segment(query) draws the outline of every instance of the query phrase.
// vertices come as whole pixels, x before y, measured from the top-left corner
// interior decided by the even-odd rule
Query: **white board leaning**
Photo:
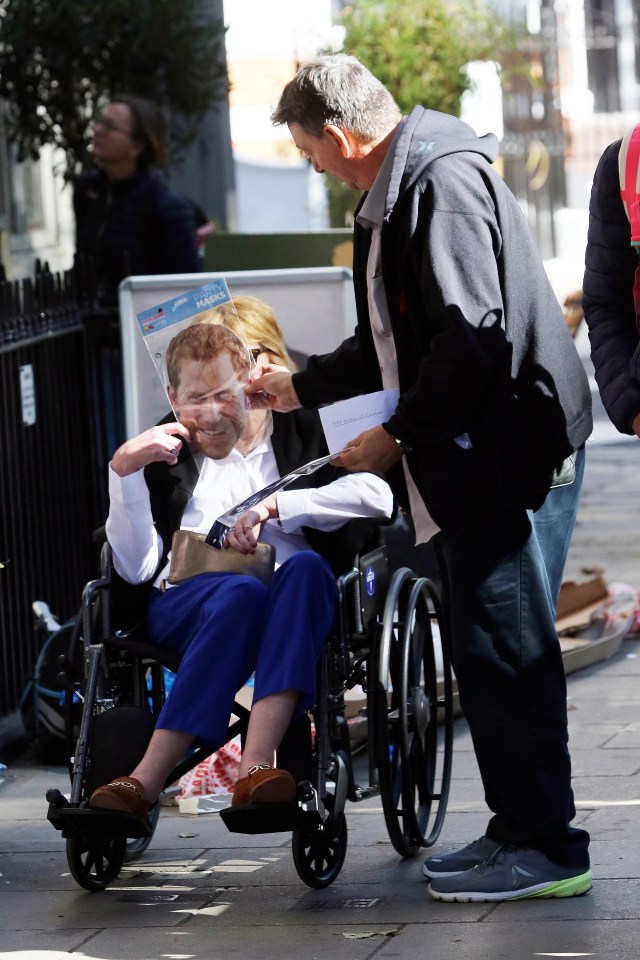
[[[271,307],[283,331],[288,348],[296,359],[303,359],[313,354],[330,352],[354,331],[356,322],[354,297],[351,271],[343,267],[321,267],[290,269],[129,277],[121,282],[119,292],[127,437],[132,437],[156,423],[169,412],[170,406],[165,391],[139,331],[136,314],[211,281],[226,279],[231,295],[245,294],[260,298]]]

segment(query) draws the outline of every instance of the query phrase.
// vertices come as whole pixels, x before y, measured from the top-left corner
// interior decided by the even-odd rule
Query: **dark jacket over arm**
[[[633,293],[638,257],[630,244],[630,227],[620,195],[618,164],[620,140],[605,149],[595,173],[590,201],[588,242],[586,252],[586,267],[583,285],[583,306],[591,344],[591,355],[602,401],[611,420],[620,432],[632,434],[631,422],[640,411],[640,382],[639,341],[636,323]]]

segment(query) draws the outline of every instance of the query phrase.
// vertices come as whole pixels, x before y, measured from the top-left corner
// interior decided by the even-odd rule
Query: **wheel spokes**
[[[443,643],[443,659],[445,694],[443,699],[438,698],[438,682],[434,644],[434,624],[442,624],[439,595],[433,584],[425,578],[419,578],[407,567],[395,572],[390,584],[381,625],[377,667],[377,688],[375,706],[375,756],[386,823],[393,846],[403,856],[412,856],[422,847],[435,842],[443,822],[449,786],[452,740],[451,717],[451,677],[447,651]],[[442,718],[445,722],[444,754],[439,758],[438,723]],[[426,835],[434,801],[436,805],[434,826]]]

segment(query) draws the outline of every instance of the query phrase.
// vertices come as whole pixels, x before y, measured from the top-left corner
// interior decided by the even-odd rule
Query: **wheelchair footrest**
[[[153,831],[146,818],[117,811],[94,809],[87,807],[58,806],[50,803],[47,818],[57,830],[60,830],[65,838],[78,837],[90,838],[94,836],[120,838],[141,838],[151,836]]]
[[[323,821],[317,809],[305,809],[305,805],[296,801],[289,804],[262,804],[251,807],[234,808],[228,807],[220,811],[220,815],[228,830],[235,833],[256,834],[283,832],[292,832],[298,829],[316,830]]]

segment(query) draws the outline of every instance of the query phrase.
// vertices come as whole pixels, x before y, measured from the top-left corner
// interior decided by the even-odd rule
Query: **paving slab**
[[[592,750],[596,748],[608,749],[610,745],[614,745],[615,739],[619,736],[624,736],[630,725],[610,722],[597,723],[593,722],[584,722],[581,716],[578,720],[574,715],[570,722],[570,729],[569,746],[573,757],[576,750],[583,749]]]
[[[480,923],[470,929],[455,922],[426,928],[415,925],[408,926],[397,936],[384,942],[376,956],[376,960],[388,960],[399,957],[433,957],[439,960],[518,960],[540,957],[608,957],[623,958],[637,956],[637,944],[633,941],[637,934],[637,925],[623,921],[611,921],[585,925],[583,920],[549,922],[541,916],[541,921],[511,917],[510,921],[499,923]]]
[[[152,958],[175,958],[182,960],[246,960],[253,958],[260,960],[367,960],[379,955],[380,945],[390,937],[387,925],[366,926],[366,937],[353,938],[353,933],[363,933],[363,928],[356,926],[338,930],[321,922],[301,929],[299,938],[284,936],[281,927],[266,927],[258,933],[255,928],[246,929],[242,922],[220,929],[216,916],[211,915],[208,925],[197,928],[191,925],[173,931],[151,930],[143,940],[135,940],[123,946],[121,940],[111,931],[100,932],[85,946],[82,956],[88,960],[148,960]],[[73,953],[68,960],[75,960]]]
[[[576,805],[582,807],[599,808],[603,803],[610,804],[620,802],[637,801],[640,797],[640,777],[636,776],[625,777],[599,775],[593,776],[588,775],[574,778],[573,787]]]
[[[622,841],[614,841],[611,836],[607,839],[598,839],[597,825],[590,821],[586,826],[597,839],[592,840],[590,849],[592,873],[600,880],[621,880],[632,879],[640,877],[640,852],[636,843],[632,838],[631,832],[627,833]]]
[[[600,752],[598,763],[599,776],[604,777],[637,776],[640,770],[640,746],[632,749],[625,749],[621,746],[616,750],[597,747]],[[571,747],[572,774],[575,780],[582,777],[588,777],[590,772],[593,768],[593,751]]]
[[[87,939],[86,931],[70,931],[62,930],[34,931],[13,930],[5,927],[2,931],[2,958],[10,957],[14,960],[68,960],[69,955],[80,949]]]

